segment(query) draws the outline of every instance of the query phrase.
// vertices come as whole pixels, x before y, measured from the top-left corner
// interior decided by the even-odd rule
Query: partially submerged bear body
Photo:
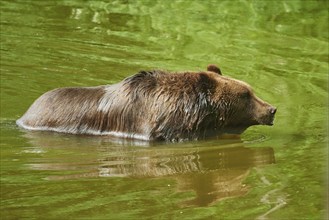
[[[37,99],[17,123],[21,127],[32,130],[49,130],[77,134],[112,135],[122,137],[150,140],[163,140],[170,141],[193,140],[226,133],[241,133],[250,126],[259,124],[272,125],[276,109],[258,98],[253,93],[250,86],[241,81],[222,76],[218,67],[210,64],[208,71],[198,72],[169,73],[162,71],[142,71],[116,84],[95,87],[75,88],[60,88],[47,92]]]

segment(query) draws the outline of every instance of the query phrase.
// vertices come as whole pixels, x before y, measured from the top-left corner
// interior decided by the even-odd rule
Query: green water
[[[0,31],[1,45],[1,219],[255,219],[324,219],[327,211],[327,177],[328,55],[328,1],[191,1],[152,0],[134,1],[125,0],[101,1],[25,1],[1,0],[0,5],[1,27]],[[259,97],[278,107],[274,127],[256,126],[249,129],[238,139],[215,139],[174,144],[138,142],[102,137],[68,135],[48,132],[30,132],[18,128],[14,123],[41,94],[54,88],[69,86],[91,86],[114,83],[142,69],[193,70],[204,70],[208,63],[217,63],[224,74],[248,82]]]

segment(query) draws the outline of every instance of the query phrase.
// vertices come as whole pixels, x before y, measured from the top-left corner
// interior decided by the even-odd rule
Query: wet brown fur
[[[268,113],[271,106],[256,97],[249,86],[242,82],[227,77],[219,76],[220,70],[215,68],[208,68],[207,72],[198,72],[168,73],[164,71],[142,71],[114,85],[82,88],[60,88],[44,94],[34,103],[22,118],[18,120],[18,124],[31,129],[42,130],[52,130],[73,133],[87,133],[106,134],[106,132],[118,132],[146,137],[145,139],[175,141],[198,139],[226,132],[240,133],[249,126],[256,124],[268,124],[273,120],[274,114]]]

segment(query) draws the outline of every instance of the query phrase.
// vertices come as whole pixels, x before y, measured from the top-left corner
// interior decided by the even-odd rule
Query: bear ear
[[[222,75],[221,71],[217,65],[213,64],[209,64],[207,67],[207,71],[215,72],[216,73],[220,75]]]

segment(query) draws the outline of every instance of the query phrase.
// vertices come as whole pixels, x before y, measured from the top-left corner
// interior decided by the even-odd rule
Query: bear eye
[[[242,93],[241,92],[240,97],[245,99],[250,97],[250,92],[248,91],[246,91]]]

